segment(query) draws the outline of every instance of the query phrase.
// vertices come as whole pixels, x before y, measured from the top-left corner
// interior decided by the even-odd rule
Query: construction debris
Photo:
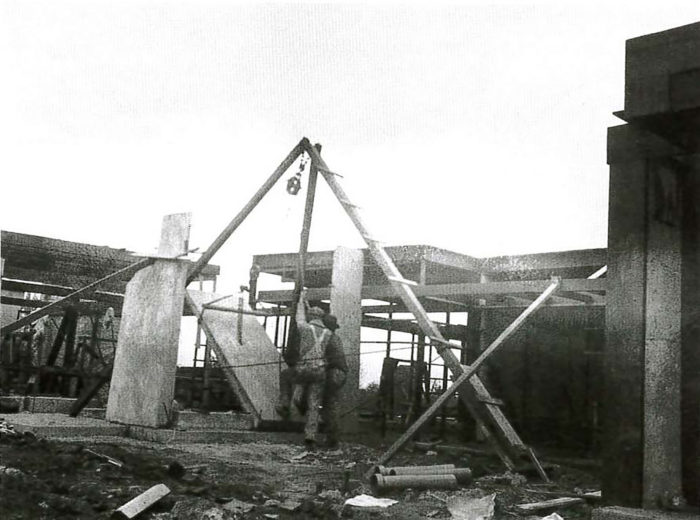
[[[370,495],[362,494],[344,501],[346,505],[363,508],[387,508],[399,502],[396,500],[385,498],[376,498]]]
[[[170,489],[164,484],[157,484],[128,502],[115,511],[115,516],[119,518],[131,519],[135,518],[140,514],[152,506],[157,502],[170,493]]]
[[[496,494],[491,494],[481,498],[472,498],[461,496],[455,496],[447,500],[447,508],[454,520],[489,520],[494,516],[495,500]]]
[[[423,474],[387,476],[377,473],[371,477],[370,482],[372,489],[376,492],[391,490],[411,488],[412,489],[457,489],[458,483],[454,474]]]
[[[92,455],[97,458],[113,465],[120,468],[123,467],[123,463],[113,458],[86,448],[84,451]]]
[[[515,505],[514,508],[517,512],[524,514],[532,514],[540,511],[551,510],[551,509],[568,507],[585,503],[584,498],[562,497],[544,501]]]

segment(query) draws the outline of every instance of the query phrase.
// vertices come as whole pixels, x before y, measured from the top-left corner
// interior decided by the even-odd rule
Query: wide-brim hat
[[[325,326],[329,329],[333,331],[337,330],[339,327],[336,316],[331,314],[327,314],[323,316],[322,320]]]

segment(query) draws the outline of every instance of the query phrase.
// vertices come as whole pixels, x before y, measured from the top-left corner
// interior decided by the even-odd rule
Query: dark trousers
[[[325,380],[322,413],[323,420],[326,425],[327,437],[329,443],[335,443],[338,441],[339,427],[339,406],[340,392],[346,380],[346,373],[340,369],[331,368],[326,371],[326,376]]]
[[[315,441],[319,425],[325,379],[325,369],[321,368],[307,368],[295,366],[284,369],[280,374],[280,385],[279,408],[283,410],[289,410],[293,396],[306,395],[306,416],[304,433],[306,440]],[[296,391],[295,386],[301,387]]]

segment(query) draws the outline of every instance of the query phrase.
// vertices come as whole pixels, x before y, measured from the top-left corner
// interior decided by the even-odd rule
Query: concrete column
[[[106,415],[107,420],[131,425],[162,427],[168,425],[172,409],[180,328],[189,262],[173,259],[158,259],[152,265],[136,273],[126,288]],[[189,233],[189,214],[165,216],[163,224],[159,256],[174,257],[186,252]]]
[[[700,156],[695,156],[690,162],[692,172],[685,176],[682,188],[683,198],[682,267],[682,321],[681,398],[683,485],[684,494],[689,503],[700,506],[700,205]]]
[[[678,201],[678,174],[667,158],[674,151],[662,140],[628,126],[610,128],[609,134],[610,194],[608,247],[608,284],[607,288],[605,373],[603,494],[606,502],[634,507],[656,507],[662,495],[680,495],[680,347],[681,317],[680,208]]]
[[[344,432],[357,431],[357,411],[345,414],[359,404],[360,346],[361,324],[362,315],[361,308],[361,292],[363,281],[364,256],[363,251],[340,247],[334,252],[333,260],[332,283],[330,301],[331,312],[337,317],[340,327],[336,332],[342,341],[349,369],[348,376],[341,395],[341,424]]]

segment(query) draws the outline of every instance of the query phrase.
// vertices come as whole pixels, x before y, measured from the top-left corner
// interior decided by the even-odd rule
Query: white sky
[[[392,244],[425,243],[479,256],[606,246],[607,208],[606,127],[620,123],[610,113],[623,107],[625,39],[700,20],[698,2],[568,2],[369,5],[243,4],[224,2],[62,2],[0,1],[0,143],[0,228],[147,252],[157,245],[161,217],[169,212],[193,212],[192,246],[205,249],[303,135],[323,144],[327,164],[344,175],[348,193],[363,207],[374,234]],[[221,266],[224,292],[246,282],[251,254],[294,251],[298,244],[304,196],[289,197],[281,183],[213,260]],[[362,245],[325,185],[321,185],[311,237],[311,250]]]

